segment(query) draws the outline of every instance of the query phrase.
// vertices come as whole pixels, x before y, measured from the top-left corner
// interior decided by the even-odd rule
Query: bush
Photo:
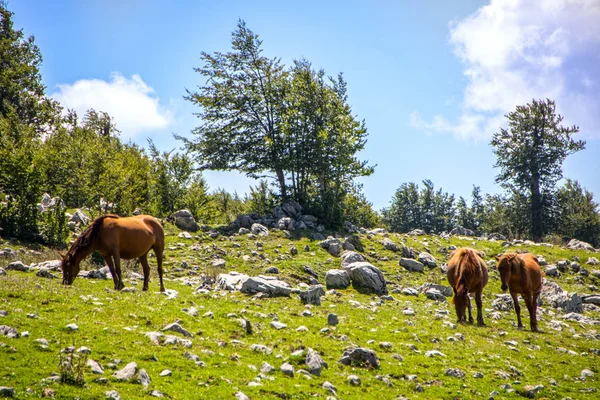
[[[64,248],[69,232],[67,221],[65,215],[65,209],[58,204],[54,209],[41,213],[38,227],[43,243],[49,246],[59,248]]]

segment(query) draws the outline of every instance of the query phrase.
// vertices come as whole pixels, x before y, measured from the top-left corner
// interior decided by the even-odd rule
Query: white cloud
[[[467,84],[463,94],[459,122],[450,122],[441,116],[435,116],[431,122],[424,122],[416,112],[411,115],[410,122],[413,127],[436,132],[448,132],[465,139],[487,139],[504,123],[504,114],[515,109],[516,105],[528,103],[534,98],[548,98],[556,100],[558,111],[566,117],[564,123],[579,125],[583,135],[600,137],[600,97],[596,90],[600,77],[600,0],[492,0],[489,5],[480,8],[473,14],[461,20],[450,22],[450,42],[457,56],[463,63]]]
[[[117,72],[112,72],[109,82],[98,79],[83,79],[70,84],[58,84],[58,91],[50,96],[59,101],[66,108],[74,109],[82,117],[88,109],[93,108],[98,111],[104,111],[110,114],[114,119],[118,128],[121,132],[122,137],[132,138],[141,133],[166,128],[172,121],[172,110],[160,104],[159,99],[152,87],[145,83],[139,75],[135,74],[129,79]]]

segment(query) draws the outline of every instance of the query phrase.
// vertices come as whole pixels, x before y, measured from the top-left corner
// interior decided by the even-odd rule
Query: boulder
[[[6,270],[11,270],[15,271],[28,272],[30,271],[30,267],[26,265],[21,261],[10,262],[6,267]]]
[[[456,227],[450,231],[450,235],[467,236],[473,236],[475,235],[473,231],[469,229],[467,229],[461,226],[458,226]]]
[[[320,376],[323,368],[328,368],[328,365],[319,354],[319,353],[311,348],[309,348],[305,360],[305,364],[307,365],[308,369],[311,374],[316,376]]]
[[[596,266],[600,264],[600,262],[597,258],[593,257],[589,257],[585,264],[589,265]]]
[[[560,273],[556,265],[547,265],[545,268],[545,272],[546,276],[559,277],[560,275]]]
[[[241,289],[242,284],[245,280],[249,278],[249,276],[245,274],[241,274],[237,272],[233,271],[227,274],[218,274],[216,281],[216,285],[219,289],[226,290],[237,290]]]
[[[414,229],[409,232],[408,231],[408,235],[417,236],[426,235],[426,232],[424,230],[420,229]]]
[[[571,239],[567,245],[567,248],[574,250],[586,250],[590,251],[595,252],[596,250],[592,245],[586,242],[580,241],[576,239]]]
[[[566,292],[557,284],[550,281],[544,280],[542,291],[540,297],[540,302],[544,302],[555,308],[560,308],[567,313],[583,313],[583,303],[581,298],[578,294]]]
[[[264,293],[270,297],[280,297],[282,296],[289,297],[291,293],[291,288],[288,284],[273,277],[260,276],[258,277],[250,277],[243,281],[240,291],[243,293],[248,294]]]
[[[276,226],[278,229],[292,231],[295,229],[295,225],[296,221],[293,219],[289,217],[283,217],[277,221]]]
[[[179,229],[191,232],[196,232],[199,228],[199,227],[190,211],[185,209],[176,212],[172,214],[171,218]]]
[[[597,306],[600,306],[600,295],[595,294],[593,295],[582,295],[581,298],[583,303],[586,304],[593,304]]]
[[[344,268],[348,267],[349,265],[354,263],[357,262],[365,261],[365,258],[359,253],[352,251],[344,251],[341,256],[341,266]]]
[[[81,210],[77,209],[74,213],[70,219],[70,221],[81,224],[82,225],[88,225],[90,221],[86,214]]]
[[[423,272],[424,268],[424,266],[421,262],[411,259],[402,257],[399,262],[399,265],[405,268],[409,271],[414,272]]]
[[[437,262],[435,258],[430,254],[426,252],[421,252],[418,256],[418,261],[427,266],[430,268],[436,268],[437,266]]]
[[[426,293],[429,289],[434,289],[441,293],[443,296],[448,297],[452,297],[453,295],[453,291],[451,287],[433,283],[425,283],[419,287],[419,291],[423,292],[421,293]]]
[[[269,234],[269,232],[267,228],[263,225],[257,223],[253,223],[251,227],[251,232],[256,235],[261,236],[268,236]]]
[[[384,276],[378,268],[367,262],[356,262],[347,267],[352,284],[353,287],[360,293],[382,295],[388,294],[388,292]]]
[[[132,362],[128,364],[122,369],[113,373],[113,377],[118,380],[129,380],[134,377],[137,371],[137,364],[134,362]]]
[[[488,235],[488,239],[491,240],[505,241],[507,240],[505,236],[499,233],[491,233]]]
[[[397,245],[393,241],[388,238],[384,238],[381,242],[384,248],[388,250],[396,252],[400,251],[400,250]]]
[[[350,277],[347,271],[342,269],[332,269],[327,272],[325,277],[326,285],[326,289],[345,289],[350,286]]]
[[[321,305],[321,296],[325,296],[325,291],[323,285],[313,285],[308,288],[308,290],[299,292],[299,296],[303,304]]]

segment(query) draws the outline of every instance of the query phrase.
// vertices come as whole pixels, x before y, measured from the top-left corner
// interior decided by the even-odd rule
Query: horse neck
[[[92,243],[86,246],[79,247],[74,250],[73,252],[73,256],[75,260],[75,261],[78,265],[81,261],[95,250],[96,250],[95,241],[92,241]]]

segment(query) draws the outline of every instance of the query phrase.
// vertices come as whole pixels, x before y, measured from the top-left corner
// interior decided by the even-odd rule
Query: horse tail
[[[469,291],[469,281],[470,281],[474,271],[474,266],[479,264],[478,263],[471,251],[465,251],[461,256],[458,263],[458,267],[456,273],[456,294],[459,296],[467,296]]]

